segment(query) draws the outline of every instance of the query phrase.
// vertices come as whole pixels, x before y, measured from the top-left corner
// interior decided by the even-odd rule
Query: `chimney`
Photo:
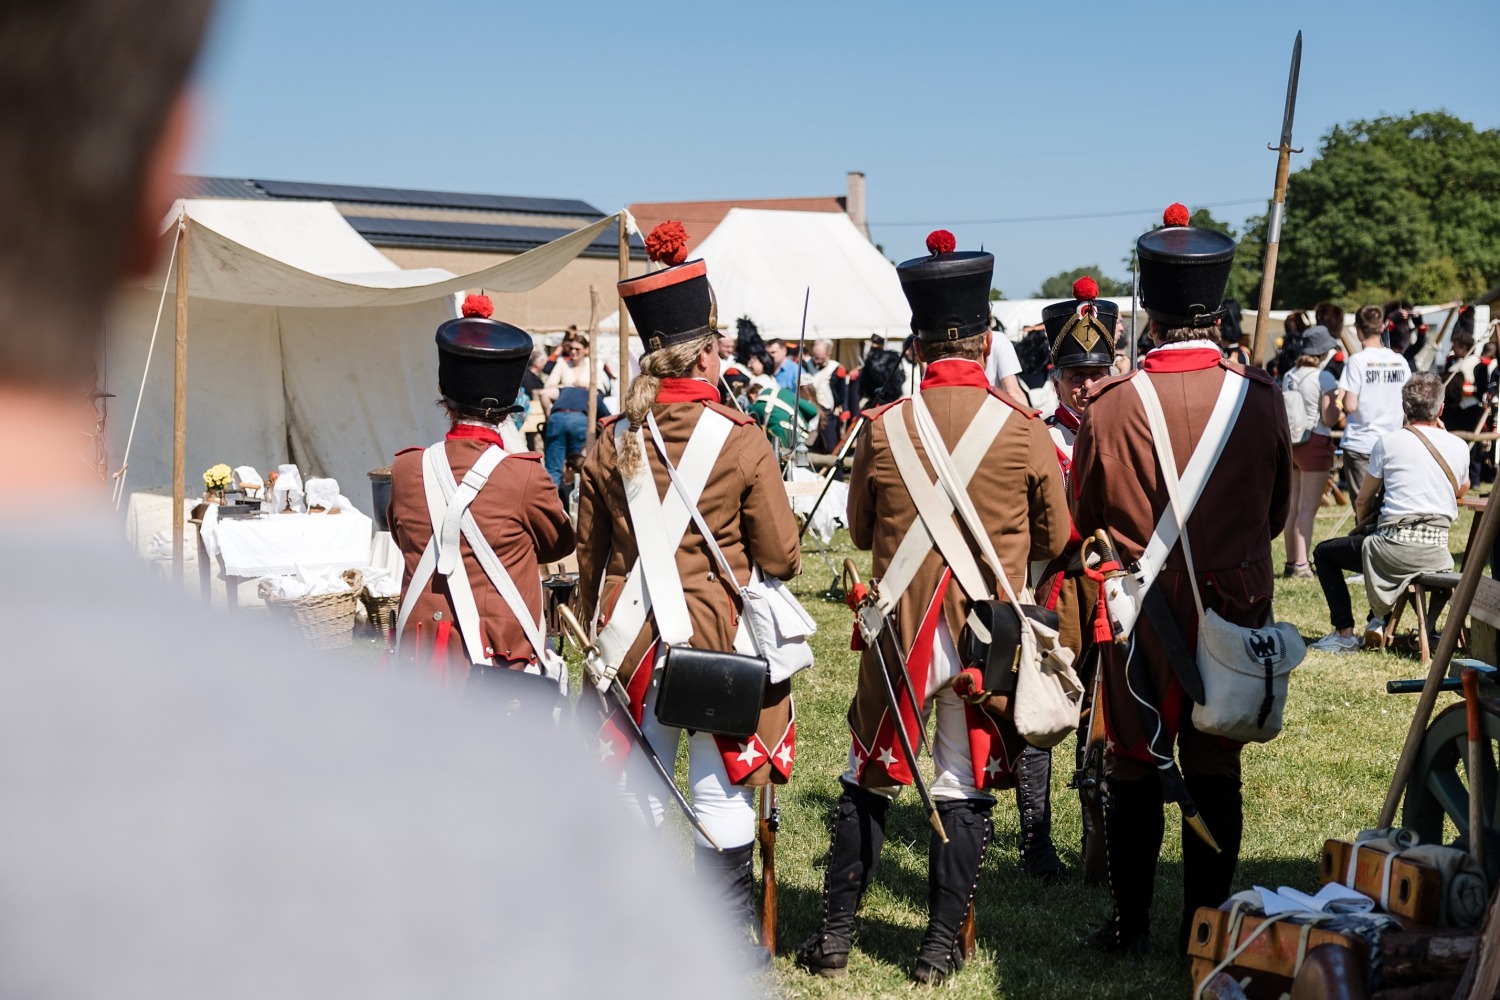
[[[846,213],[854,224],[868,239],[869,235],[866,213],[866,185],[865,174],[860,171],[848,171],[847,176],[847,190],[845,202]]]

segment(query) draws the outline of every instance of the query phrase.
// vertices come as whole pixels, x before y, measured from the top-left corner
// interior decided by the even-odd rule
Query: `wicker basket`
[[[375,597],[365,591],[361,591],[359,598],[367,613],[370,627],[383,637],[396,627],[400,607],[400,596]]]
[[[351,588],[342,593],[294,598],[265,597],[265,603],[273,618],[285,622],[315,649],[333,649],[348,646],[352,641],[358,598],[363,586],[363,574],[356,570],[347,570],[342,576]]]

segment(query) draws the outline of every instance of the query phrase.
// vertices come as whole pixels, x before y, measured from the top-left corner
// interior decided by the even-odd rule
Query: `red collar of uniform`
[[[453,426],[446,435],[446,440],[473,439],[499,446],[503,448],[504,444],[497,429],[469,423],[460,423]]]
[[[720,398],[719,389],[702,379],[678,377],[662,378],[655,402],[662,404],[689,402],[717,402]]]
[[[1146,355],[1142,362],[1142,369],[1149,373],[1178,373],[1210,369],[1219,365],[1222,358],[1221,352],[1214,348],[1183,348],[1185,349],[1153,350]]]
[[[1074,432],[1078,431],[1080,427],[1080,416],[1065,405],[1059,404],[1054,413],[1054,418],[1057,423]]]
[[[936,387],[969,386],[988,390],[991,386],[983,365],[971,360],[959,358],[945,358],[928,364],[920,386],[923,390]]]

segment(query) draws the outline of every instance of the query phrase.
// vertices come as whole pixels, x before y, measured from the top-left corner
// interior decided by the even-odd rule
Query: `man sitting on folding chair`
[[[1406,425],[1376,442],[1356,503],[1360,525],[1374,523],[1373,529],[1326,540],[1315,547],[1313,558],[1334,631],[1310,647],[1327,652],[1348,652],[1360,648],[1344,571],[1363,572],[1371,616],[1365,627],[1363,644],[1376,649],[1384,645],[1385,616],[1390,614],[1407,582],[1420,574],[1451,571],[1454,563],[1448,545],[1449,528],[1457,516],[1457,501],[1469,488],[1469,445],[1441,426],[1445,384],[1433,373],[1411,375],[1400,392]],[[1429,629],[1441,608],[1436,598],[1427,625]]]

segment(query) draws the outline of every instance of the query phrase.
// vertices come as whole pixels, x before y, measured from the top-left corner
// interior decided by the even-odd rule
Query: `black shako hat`
[[[519,327],[488,318],[494,313],[491,300],[485,295],[468,295],[464,301],[460,318],[449,320],[440,325],[435,336],[439,359],[438,375],[440,392],[446,401],[464,415],[495,422],[520,408],[516,402],[533,347],[532,337]]]
[[[1057,369],[1072,367],[1108,367],[1114,364],[1114,331],[1119,312],[1117,304],[1107,301],[1097,301],[1098,283],[1089,275],[1075,280],[1072,290],[1075,298],[1044,307],[1042,316],[1051,348],[1050,357],[1052,366]]]
[[[990,330],[989,295],[993,272],[994,255],[980,251],[955,252],[955,238],[947,230],[936,230],[926,238],[930,256],[908,260],[897,265],[897,273],[912,311],[911,328],[919,342],[955,341],[982,334]]]
[[[1188,226],[1188,210],[1180,204],[1174,204],[1164,212],[1164,226],[1142,235],[1136,243],[1141,304],[1150,316],[1165,328],[1208,328],[1222,313],[1222,302],[1233,261],[1236,245],[1232,238],[1220,232]]]
[[[685,261],[687,234],[680,222],[670,220],[657,225],[645,239],[648,257],[654,262],[667,264],[667,268],[617,282],[617,288],[641,339],[644,355],[670,345],[691,341],[714,332],[715,306],[704,260]]]

